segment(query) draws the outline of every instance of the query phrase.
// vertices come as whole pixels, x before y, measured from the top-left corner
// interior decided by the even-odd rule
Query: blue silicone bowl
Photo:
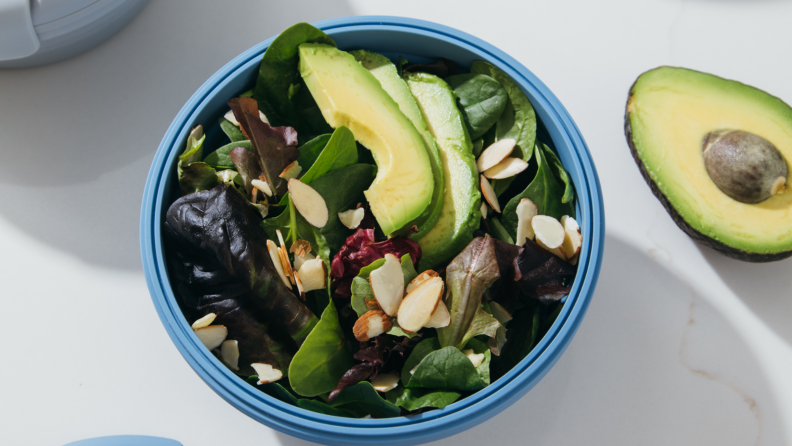
[[[597,282],[603,254],[604,222],[602,195],[595,167],[583,138],[569,114],[547,87],[519,62],[486,42],[454,29],[429,22],[403,18],[374,16],[334,19],[314,24],[333,38],[341,49],[370,49],[394,58],[403,55],[413,62],[427,62],[437,57],[449,58],[462,67],[469,67],[474,60],[484,60],[497,66],[518,83],[530,99],[544,127],[543,132],[552,142],[575,185],[577,214],[583,238],[578,271],[570,294],[559,316],[549,331],[528,356],[511,371],[488,387],[443,409],[412,416],[386,419],[352,419],[322,415],[283,403],[257,390],[232,373],[204,348],[181,313],[169,281],[163,249],[161,227],[168,207],[178,196],[176,161],[191,128],[198,124],[209,125],[205,147],[217,147],[223,135],[213,123],[228,110],[227,101],[254,85],[260,59],[273,38],[263,42],[246,51],[219,70],[193,95],[172,122],[156,153],[144,191],[141,220],[141,247],[144,270],[154,305],[170,337],[193,369],[221,397],[247,415],[274,429],[310,441],[333,445],[362,444],[415,444],[447,437],[484,421],[502,411],[529,391],[552,367],[567,347],[583,318]]]

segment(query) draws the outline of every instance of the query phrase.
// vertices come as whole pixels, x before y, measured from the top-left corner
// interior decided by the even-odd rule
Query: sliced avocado
[[[443,203],[444,178],[442,164],[438,147],[432,134],[428,131],[426,122],[417,103],[405,81],[398,74],[396,66],[386,57],[380,54],[364,50],[359,50],[350,52],[365,68],[369,70],[380,83],[385,91],[392,97],[406,117],[411,121],[421,135],[425,144],[431,165],[434,184],[431,203],[419,217],[408,225],[404,232],[414,224],[419,230],[410,237],[415,240],[419,240],[434,227],[441,214]]]
[[[462,250],[473,238],[473,231],[479,227],[481,214],[480,209],[481,199],[477,167],[472,152],[472,143],[463,118],[456,105],[456,98],[454,92],[441,78],[425,73],[417,73],[406,76],[407,83],[426,120],[428,129],[436,140],[440,153],[445,181],[444,200],[440,217],[434,227],[422,238],[417,241],[422,249],[422,258],[419,265],[419,270],[431,269],[450,260]]]
[[[753,87],[712,75],[682,68],[662,67],[643,73],[632,86],[626,107],[625,132],[634,157],[648,184],[677,224],[690,236],[708,246],[736,259],[754,262],[774,261],[792,256],[792,192],[786,190],[788,164],[792,158],[792,108],[779,99]]]
[[[329,45],[308,43],[299,45],[299,70],[306,84],[328,124],[334,128],[345,126],[351,130],[356,140],[371,151],[378,168],[377,176],[365,195],[374,216],[385,234],[390,234],[404,227],[421,215],[430,203],[434,186],[430,161],[422,138],[410,120],[400,111],[399,107],[371,73],[360,65],[352,55]]]

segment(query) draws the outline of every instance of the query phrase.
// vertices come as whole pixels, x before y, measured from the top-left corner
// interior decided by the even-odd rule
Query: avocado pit
[[[787,162],[773,144],[761,136],[740,130],[723,129],[710,132],[704,138],[702,144],[704,163],[710,177],[717,187],[728,196],[743,203],[758,203],[784,191],[786,187],[788,172]]]

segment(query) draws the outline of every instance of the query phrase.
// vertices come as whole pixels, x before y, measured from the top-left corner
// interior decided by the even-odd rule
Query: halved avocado
[[[334,128],[345,126],[351,130],[356,140],[371,151],[378,168],[377,176],[365,194],[374,216],[385,234],[390,234],[404,227],[421,215],[431,202],[434,183],[431,166],[423,139],[413,124],[401,111],[398,105],[382,87],[379,81],[350,54],[328,45],[308,43],[299,45],[299,69],[302,77],[329,125]]]
[[[784,190],[789,163],[792,158],[792,108],[781,100],[753,87],[712,75],[682,68],[661,67],[642,74],[631,87],[626,107],[625,132],[634,158],[648,184],[679,227],[694,239],[733,258],[753,262],[769,262],[792,256],[792,190]],[[712,141],[724,141],[723,134],[739,139],[724,151],[728,169],[723,169],[710,160],[705,162],[704,149],[712,150]],[[751,186],[753,182],[758,190],[768,183],[772,190],[759,197],[759,202],[752,196],[743,197],[727,188],[731,186]],[[751,150],[728,152],[741,144]],[[717,175],[733,175],[725,180]]]

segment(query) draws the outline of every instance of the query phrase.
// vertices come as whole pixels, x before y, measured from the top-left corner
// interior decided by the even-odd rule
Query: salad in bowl
[[[216,118],[226,142],[207,148],[202,124],[190,131],[177,167],[181,197],[171,204],[162,223],[169,278],[181,309],[201,343],[232,371],[266,394],[304,409],[338,417],[385,418],[415,414],[444,407],[490,385],[526,357],[556,320],[574,281],[583,237],[575,218],[575,187],[547,137],[537,136],[537,118],[530,101],[511,77],[483,60],[461,68],[439,54],[433,63],[421,64],[364,50],[343,51],[321,30],[302,22],[283,31],[264,53],[254,85],[228,101],[228,112]]]

